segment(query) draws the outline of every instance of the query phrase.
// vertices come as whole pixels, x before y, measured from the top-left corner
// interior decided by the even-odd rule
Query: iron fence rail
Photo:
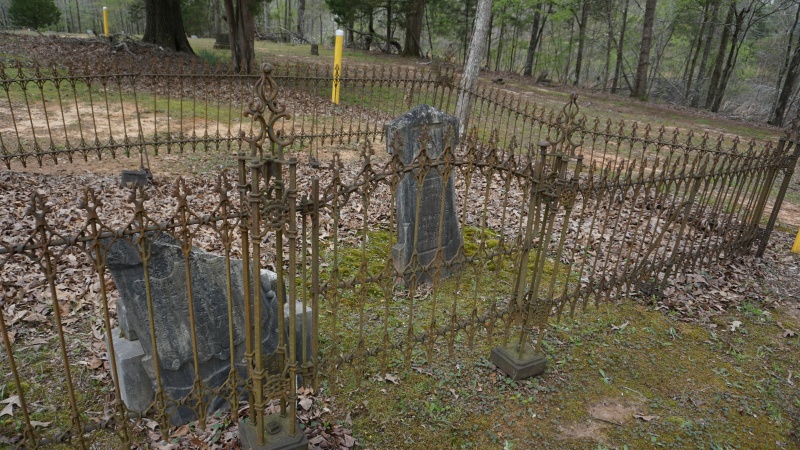
[[[324,66],[285,66],[256,78],[215,72],[84,75],[0,70],[7,105],[0,113],[14,116],[11,141],[5,131],[0,156],[8,168],[69,158],[219,148],[236,154],[237,172],[194,183],[179,177],[171,190],[136,187],[129,194],[130,213],[110,213],[123,205],[104,206],[103,193],[88,188],[81,196],[79,217],[64,218],[57,205],[35,192],[28,205],[13,205],[28,221],[0,239],[0,285],[5,306],[0,328],[5,352],[0,363],[17,406],[11,418],[0,418],[0,431],[10,445],[29,448],[63,442],[82,449],[98,445],[133,446],[139,440],[134,416],[153,417],[166,435],[176,410],[186,408],[204,425],[214,398],[227,405],[233,422],[254,427],[256,439],[263,439],[272,399],[283,416],[294,417],[298,383],[317,388],[326,380],[327,389],[436,357],[441,346],[452,356],[466,348],[488,349],[496,345],[539,348],[548,320],[624,296],[660,297],[676,274],[745,252],[767,240],[800,152],[796,132],[774,144],[710,138],[651,128],[587,121],[579,112],[575,96],[558,112],[530,104],[517,94],[482,84],[475,93],[474,129],[462,144],[446,146],[438,158],[428,157],[426,137],[420,138],[421,154],[406,164],[397,157],[402,141],[384,143],[382,121],[426,100],[445,111],[453,106],[457,84],[451,70],[357,69],[343,74],[342,106],[333,106],[320,98],[330,86]],[[145,319],[150,348],[153,398],[140,412],[125,406],[113,334],[120,321],[121,294],[109,276],[108,257],[115,242],[128,244],[142,263]],[[440,239],[437,256],[424,264],[416,247],[403,267],[392,257],[401,227],[420,228],[420,221],[400,225],[395,207],[400,180],[411,179],[421,193],[428,174],[453,179],[455,212],[462,240],[453,259],[443,259]],[[165,366],[159,362],[158,297],[150,267],[154,242],[169,236],[180,249],[187,316],[192,385],[178,397],[165,384]],[[201,376],[200,338],[202,306],[192,290],[197,277],[190,268],[192,255],[204,248],[222,257],[225,319],[218,325],[228,332],[230,365],[223,378],[212,383]],[[256,282],[265,267],[276,272],[275,311],[301,311],[297,319],[277,313],[275,351],[266,354],[259,343],[271,331],[262,323],[264,287]],[[82,100],[90,106],[99,93],[105,105],[97,116],[91,105],[85,122],[110,121],[114,112],[136,120],[136,127],[83,128]],[[359,158],[321,163],[314,149],[358,143]],[[233,342],[237,323],[233,286],[242,287],[243,344]],[[229,111],[245,109],[246,121],[197,107],[217,102]],[[158,117],[173,115],[176,103],[188,107],[177,124],[160,124]],[[81,138],[74,145],[65,123],[73,113]],[[152,113],[153,138],[148,140],[141,124]],[[39,133],[32,119],[42,113],[48,133]],[[63,140],[52,133],[50,120],[62,124]],[[78,292],[69,280],[86,280]],[[64,99],[75,105],[75,112],[63,108]],[[380,145],[390,147],[392,156],[375,149]],[[762,225],[766,209],[772,209],[765,229]],[[438,206],[444,211],[445,182]],[[303,433],[289,422],[288,433]],[[149,113],[140,105],[156,104]],[[36,96],[43,109],[31,105]]]

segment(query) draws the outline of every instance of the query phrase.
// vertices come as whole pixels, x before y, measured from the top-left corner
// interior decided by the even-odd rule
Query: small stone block
[[[491,352],[490,361],[504,373],[515,381],[527,378],[541,374],[545,370],[547,359],[543,354],[534,352],[533,348],[526,344],[522,355],[513,347],[494,347]]]
[[[289,417],[281,417],[280,414],[272,414],[264,417],[265,428],[265,441],[263,445],[258,445],[257,440],[257,429],[250,419],[242,419],[239,424],[239,435],[241,442],[241,448],[245,450],[306,450],[310,448],[304,432],[298,424],[295,436],[288,436]],[[293,416],[290,420],[296,420]]]
[[[311,44],[311,55],[319,56],[319,48],[318,44]]]
[[[146,355],[139,341],[132,341],[120,336],[120,328],[113,328],[112,333],[112,339],[117,369],[120,378],[118,382],[122,399],[128,409],[135,412],[143,412],[149,407],[154,398],[154,393],[151,380],[142,365],[142,358]]]
[[[144,187],[148,182],[151,176],[149,171],[143,170],[123,170],[121,173],[121,177],[120,186],[124,188],[132,188],[136,186]]]

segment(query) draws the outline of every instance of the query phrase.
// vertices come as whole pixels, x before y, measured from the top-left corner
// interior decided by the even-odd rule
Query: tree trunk
[[[232,61],[234,69],[237,73],[252,73],[255,69],[254,39],[255,31],[255,22],[252,13],[255,7],[256,0],[224,0],[225,9],[228,20]]]
[[[352,45],[355,39],[354,29],[355,21],[354,19],[351,19],[348,24],[347,28],[348,34],[347,36],[348,38],[345,46],[349,46]]]
[[[65,9],[67,10],[69,18],[67,30],[68,33],[72,33],[76,32],[75,29],[74,17],[73,16],[71,5],[68,0],[66,0],[65,3]],[[79,34],[82,30],[76,30]]]
[[[745,8],[741,12],[736,13],[734,30],[728,55],[726,62],[716,93],[711,109],[712,112],[718,112],[720,108],[722,99],[723,99],[731,73],[737,61],[740,47],[746,36],[746,32],[740,37],[745,16],[750,12],[749,8]]]
[[[425,6],[425,0],[413,0],[407,5],[406,18],[406,32],[402,56],[417,57],[422,56],[421,47],[421,34],[423,25]]]
[[[574,39],[574,18],[571,18],[570,25],[570,30],[568,43],[567,50],[567,59],[566,63],[564,67],[563,76],[559,78],[561,83],[565,83],[569,81],[569,77],[570,69],[572,62],[572,51]]]
[[[502,55],[502,49],[504,40],[505,24],[506,23],[502,23],[501,26],[498,42],[496,58],[495,59],[495,71],[499,71],[499,66]]]
[[[800,39],[796,45],[787,69],[785,75],[783,86],[780,92],[776,103],[771,113],[768,123],[777,126],[783,126],[787,106],[790,98],[794,90],[794,86],[797,78],[800,67]]]
[[[653,26],[657,0],[647,0],[644,15],[644,21],[642,31],[642,38],[640,48],[639,60],[637,66],[637,71],[631,96],[637,98],[644,100],[646,97],[649,60],[652,40]]]
[[[582,66],[586,30],[588,21],[589,5],[589,0],[584,0],[582,5],[581,14],[579,21],[578,50],[576,58],[575,75],[574,85],[577,86],[579,85]]]
[[[663,41],[662,45],[656,44],[656,51],[655,60],[650,71],[650,79],[654,79],[659,70],[660,65],[666,48],[675,30],[674,21],[668,26],[668,33],[666,37]],[[647,90],[648,98],[653,87],[653,83],[651,83]]]
[[[79,33],[84,33],[85,31],[82,26],[81,22],[81,18],[79,0],[75,0],[76,12],[77,24]]]
[[[717,91],[722,72],[723,65],[725,64],[725,54],[730,36],[730,29],[734,19],[735,11],[734,3],[730,3],[721,37],[717,55],[712,74],[704,107],[707,109],[711,108],[717,95]]]
[[[627,18],[629,3],[630,0],[625,0],[623,11],[622,21],[619,40],[617,43],[617,48],[615,69],[610,93],[616,93],[618,88],[619,80],[621,74],[623,59],[624,43],[624,39],[627,26]]]
[[[297,35],[301,38],[305,38],[304,31],[304,24],[305,16],[306,0],[298,0],[298,8],[297,25],[296,29],[297,31]]]
[[[524,76],[531,77],[533,68],[534,59],[539,40],[539,24],[541,17],[541,11],[539,7],[537,7],[534,13],[533,21],[530,39],[526,57],[526,60],[523,73]]]
[[[472,105],[472,93],[477,84],[480,70],[480,64],[485,48],[488,31],[488,24],[493,2],[492,0],[478,0],[478,4],[476,13],[475,28],[472,37],[467,58],[461,80],[459,92],[456,107],[456,116],[459,120],[459,132],[463,136],[468,128],[468,123]]]
[[[386,47],[386,53],[391,53],[392,31],[392,0],[388,0],[386,7],[387,12],[386,29],[387,42]]]
[[[369,13],[368,20],[368,33],[365,39],[365,50],[370,52],[371,47],[374,37],[375,33],[374,24],[374,14],[372,8]]]
[[[262,5],[262,12],[263,30],[264,34],[269,34],[270,32],[269,21],[269,7],[270,3],[266,2],[265,1]]]
[[[288,31],[291,30],[291,24],[290,20],[291,16],[291,1],[289,0],[285,0],[284,15],[284,22],[283,27],[286,32],[290,32]]]
[[[490,16],[489,24],[488,41],[486,48],[486,57],[485,66],[488,71],[491,66],[491,50],[492,42],[493,20],[494,16],[493,12]]]
[[[511,51],[508,68],[508,72],[514,72],[514,64],[516,56],[517,45],[519,28],[516,22],[514,24],[514,30],[513,34]]]
[[[221,25],[221,17],[219,0],[212,0],[214,16],[215,32],[215,37],[220,35],[222,30]],[[265,3],[265,17],[269,16],[266,12],[267,6]],[[266,24],[265,27],[266,29]]]
[[[784,61],[779,71],[776,83],[775,90],[778,95],[775,96],[771,110],[771,115],[768,123],[773,124],[772,121],[774,117],[779,100],[781,88],[785,76],[790,66],[790,61],[793,57],[792,46],[793,48],[794,37],[800,17],[800,4],[797,7],[793,24],[788,35]]]
[[[703,16],[703,20],[693,49],[690,53],[691,57],[687,64],[687,69],[684,76],[685,82],[685,91],[684,95],[685,99],[689,99],[695,70],[703,41],[703,37],[709,21],[710,20],[709,11],[710,3],[706,2],[704,7]]]
[[[703,47],[703,55],[701,58],[698,76],[697,76],[693,93],[691,96],[690,106],[694,107],[698,107],[700,99],[700,94],[701,86],[706,75],[708,59],[716,31],[716,27],[719,10],[721,4],[721,0],[715,0],[713,4],[711,17],[705,43]]]
[[[612,0],[608,5],[608,11],[606,11],[607,25],[607,35],[606,50],[603,74],[603,91],[605,92],[608,88],[608,83],[610,75],[611,54],[614,41],[614,34],[612,16],[614,3]]]
[[[181,13],[179,0],[145,0],[146,22],[145,32],[142,41],[150,43],[179,52],[194,53],[189,43],[185,32]]]
[[[466,65],[467,55],[467,45],[469,33],[470,22],[469,17],[470,17],[469,12],[469,1],[467,0],[464,3],[465,8],[464,17],[465,17],[464,22],[463,49],[462,47],[462,59]]]

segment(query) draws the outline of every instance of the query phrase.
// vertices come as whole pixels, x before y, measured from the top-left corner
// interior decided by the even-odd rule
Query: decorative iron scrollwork
[[[556,135],[554,139],[547,139],[554,151],[574,156],[576,148],[580,146],[582,142],[582,138],[578,132],[583,129],[585,121],[584,117],[579,117],[580,109],[577,102],[578,95],[574,92],[570,97],[570,101],[563,107],[561,112],[555,120],[555,131]]]
[[[258,132],[252,136],[247,136],[244,131],[240,131],[240,137],[250,144],[252,158],[263,153],[264,142],[267,137],[274,146],[269,146],[273,156],[279,159],[283,157],[283,149],[294,142],[294,136],[276,132],[275,127],[276,121],[283,119],[288,120],[292,117],[286,111],[286,106],[277,103],[278,87],[272,76],[272,66],[264,62],[261,66],[262,75],[253,87],[255,98],[249,102],[248,107],[244,113],[244,117],[251,117],[254,122],[258,124]]]

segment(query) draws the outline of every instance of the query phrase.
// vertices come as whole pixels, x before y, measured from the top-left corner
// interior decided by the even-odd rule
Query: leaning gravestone
[[[402,273],[406,284],[410,283],[412,276],[419,283],[429,282],[438,274],[442,279],[456,270],[462,242],[455,204],[454,179],[452,171],[445,179],[443,175],[444,165],[432,166],[405,174],[398,187],[396,194],[396,212],[398,232],[398,241],[392,250],[393,263],[398,273]],[[427,105],[421,105],[387,123],[385,127],[387,147],[390,154],[394,150],[404,165],[412,165],[420,155],[421,146],[420,137],[427,136],[426,151],[427,157],[434,161],[441,157],[446,147],[454,148],[458,142],[458,119]],[[428,170],[421,184],[415,179],[420,170]],[[392,148],[397,136],[400,148]],[[417,258],[412,268],[413,257],[416,252]],[[441,258],[437,260],[437,254],[441,248]]]
[[[168,235],[148,236],[147,244],[151,253],[148,263],[148,268],[159,368],[162,385],[167,396],[167,411],[174,426],[196,419],[196,415],[192,407],[201,393],[191,391],[195,385],[194,353],[189,315],[189,289],[187,285],[185,256],[178,242]],[[225,258],[193,248],[189,254],[191,297],[194,315],[199,376],[205,388],[216,389],[227,382],[231,368],[231,341],[234,347],[234,367],[242,379],[246,378],[244,308],[243,265],[241,260],[231,259],[230,291],[231,295],[232,325],[229,329],[228,281]],[[120,238],[109,245],[106,261],[120,294],[117,310],[119,328],[112,331],[112,340],[117,356],[116,360],[122,399],[130,410],[142,412],[152,403],[157,386],[143,263],[134,243]],[[262,308],[261,324],[263,332],[262,349],[264,355],[274,354],[278,341],[278,326],[277,275],[261,269],[260,283]],[[206,391],[202,395],[209,413],[226,406],[225,398]],[[309,347],[311,342],[310,313],[306,326],[301,328],[302,320],[298,323],[297,356],[302,357],[303,332]],[[190,395],[188,406],[173,403]],[[283,312],[288,321],[290,307],[287,301]],[[294,313],[302,316],[301,304]]]

